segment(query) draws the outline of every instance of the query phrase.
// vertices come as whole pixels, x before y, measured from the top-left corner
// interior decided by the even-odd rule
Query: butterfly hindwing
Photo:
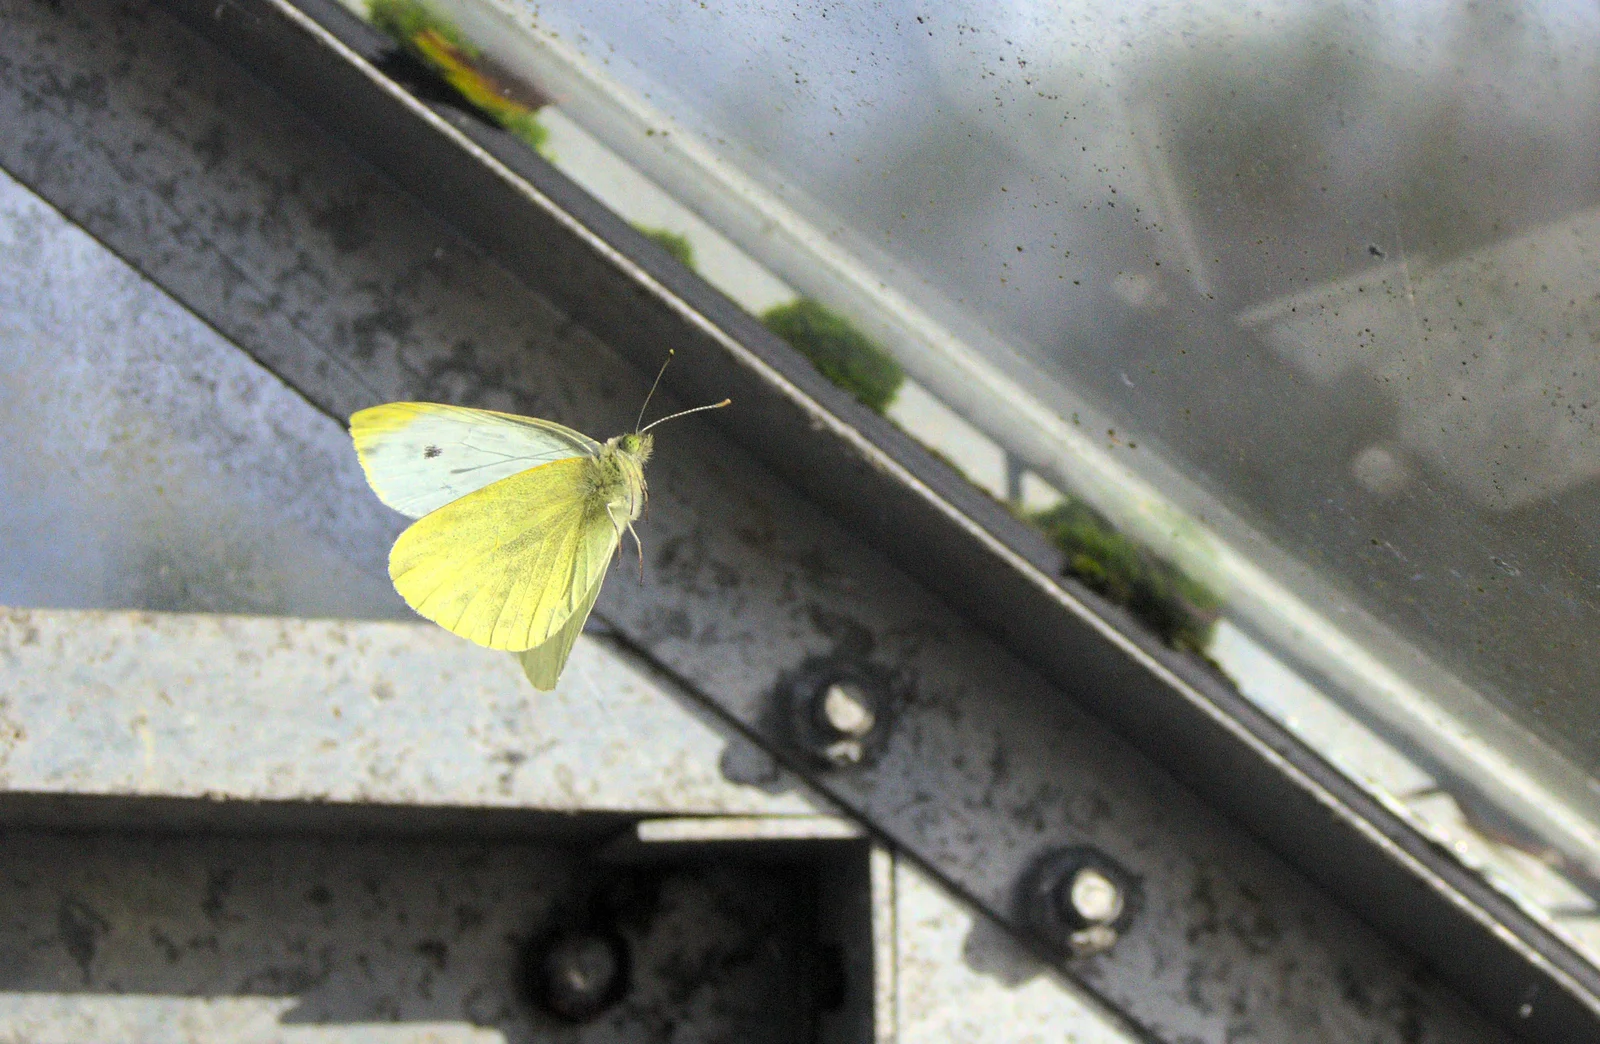
[[[541,644],[517,654],[526,675],[535,688],[545,692],[553,689],[569,657],[576,640],[593,608],[604,578],[603,571],[566,623],[550,638]]]
[[[596,460],[586,456],[557,460],[502,479],[432,511],[402,533],[390,554],[390,574],[399,592],[415,611],[458,635],[490,648],[519,652],[549,643],[575,616],[586,616],[617,545],[617,526],[605,501],[594,496]]]
[[[602,446],[581,433],[552,422],[491,411],[431,403],[400,402],[364,409],[351,417],[350,431],[370,485],[386,505],[414,519],[510,476],[561,459],[598,456]]]

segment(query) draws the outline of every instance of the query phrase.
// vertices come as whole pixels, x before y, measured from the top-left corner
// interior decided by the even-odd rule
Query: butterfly
[[[601,443],[575,430],[547,420],[435,403],[396,402],[361,410],[350,418],[350,433],[369,485],[385,504],[416,521],[399,536],[389,555],[389,573],[399,594],[417,614],[476,644],[516,653],[535,688],[552,690],[591,611],[624,531],[634,535],[632,524],[644,509],[647,492],[643,471],[654,446],[648,429],[677,417],[730,404],[726,401],[674,414]]]

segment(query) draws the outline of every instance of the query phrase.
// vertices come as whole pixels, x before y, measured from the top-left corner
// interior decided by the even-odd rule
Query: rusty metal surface
[[[1500,1035],[1417,966],[1205,808],[1167,776],[728,442],[691,420],[663,435],[646,526],[647,583],[611,583],[598,608],[628,643],[689,682],[736,725],[776,743],[770,717],[780,679],[816,655],[866,660],[904,681],[908,696],[871,771],[821,774],[825,790],[1005,923],[1021,876],[1040,853],[1065,842],[1095,845],[1139,876],[1144,912],[1115,950],[1069,970],[1155,1037],[1169,1041],[1489,1041]],[[0,63],[0,164],[137,266],[148,276],[335,416],[385,398],[430,397],[546,415],[602,436],[630,425],[645,379],[258,87],[159,15],[88,2],[59,10],[8,0]]]

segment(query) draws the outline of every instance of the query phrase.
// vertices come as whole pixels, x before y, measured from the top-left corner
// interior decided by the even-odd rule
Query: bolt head
[[[876,716],[872,709],[870,698],[858,683],[851,681],[835,681],[823,690],[821,707],[824,720],[833,729],[842,735],[857,739],[865,737],[876,726]]]
[[[588,1022],[612,1005],[622,995],[627,974],[626,952],[620,939],[605,933],[582,932],[562,935],[550,941],[539,956],[534,970],[537,977],[536,986],[543,1004],[552,1014],[571,1022]]]
[[[1021,891],[1023,916],[1040,938],[1071,957],[1084,957],[1111,949],[1129,925],[1139,906],[1138,881],[1098,849],[1087,846],[1071,846],[1044,852],[1024,877]]]
[[[1125,902],[1120,887],[1104,873],[1095,867],[1085,867],[1080,869],[1071,877],[1067,895],[1072,911],[1085,922],[1091,925],[1112,923],[1121,915]]]
[[[870,764],[887,743],[895,700],[890,677],[870,664],[830,657],[812,659],[780,681],[791,737],[796,745],[814,759],[834,768],[845,769]]]

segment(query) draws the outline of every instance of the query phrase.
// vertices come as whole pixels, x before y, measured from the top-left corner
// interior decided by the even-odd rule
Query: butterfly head
[[[632,458],[641,466],[649,460],[653,449],[653,436],[647,433],[634,432],[617,436],[610,440],[608,444],[614,446],[617,451]]]

